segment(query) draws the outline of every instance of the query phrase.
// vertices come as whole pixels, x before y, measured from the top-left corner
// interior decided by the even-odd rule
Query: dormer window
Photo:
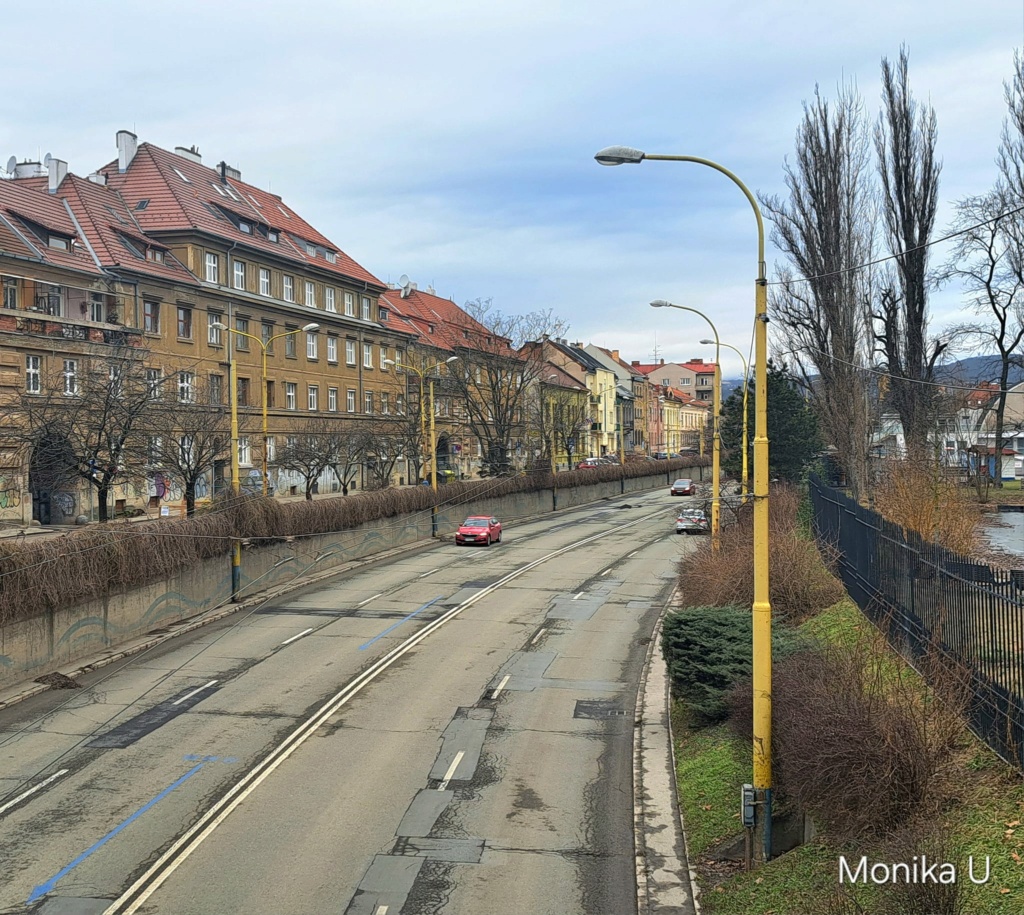
[[[146,259],[158,263],[164,263],[164,253],[162,250],[151,248],[147,248],[146,253]]]
[[[54,235],[50,235],[48,239],[48,244],[50,248],[67,251],[70,250],[70,239],[63,237]]]
[[[435,332],[435,325],[433,324],[428,324],[428,333],[432,333],[431,334]]]
[[[316,253],[316,249],[314,245],[308,243],[305,245],[305,249],[308,256],[315,257]]]
[[[337,256],[335,252],[325,251],[325,257],[328,263],[335,264],[337,261]]]
[[[270,230],[268,233],[268,239],[270,242],[277,243],[279,240],[279,233],[275,230]]]
[[[252,228],[250,223],[244,221],[240,221],[238,226],[240,231],[247,234],[252,234]]]
[[[389,312],[383,308],[378,309],[379,320],[382,322],[387,322],[389,319]]]

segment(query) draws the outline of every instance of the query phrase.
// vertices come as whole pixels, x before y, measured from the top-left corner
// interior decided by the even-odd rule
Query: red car
[[[487,516],[470,516],[461,525],[455,535],[455,541],[456,545],[477,544],[483,544],[487,546],[501,541],[502,527],[500,522],[495,518]]]
[[[675,480],[670,489],[670,496],[683,495],[693,495],[694,491],[694,485],[692,479],[683,478]]]

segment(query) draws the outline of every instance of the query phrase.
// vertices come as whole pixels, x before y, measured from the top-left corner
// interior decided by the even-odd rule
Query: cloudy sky
[[[949,222],[952,201],[990,187],[1014,49],[1024,44],[1024,4],[1019,0],[858,0],[695,3],[690,0],[487,0],[310,0],[158,4],[54,1],[39,6],[11,5],[4,11],[0,161],[55,155],[83,175],[115,157],[114,132],[125,127],[164,149],[197,144],[209,165],[224,160],[242,170],[244,180],[270,188],[383,281],[405,274],[458,302],[489,297],[504,312],[550,308],[570,322],[569,338],[618,348],[626,359],[710,357],[698,341],[709,333],[698,317],[646,307],[659,297],[705,310],[726,340],[747,352],[753,309],[757,235],[748,203],[726,178],[700,166],[658,162],[608,169],[595,164],[592,154],[608,144],[716,159],[758,192],[779,193],[803,103],[818,84],[829,98],[840,80],[855,80],[873,118],[879,107],[879,61],[908,47],[912,89],[937,110],[942,170],[940,232]],[[934,298],[936,327],[956,316],[958,297],[949,290]],[[723,354],[726,375],[736,372],[738,358]]]

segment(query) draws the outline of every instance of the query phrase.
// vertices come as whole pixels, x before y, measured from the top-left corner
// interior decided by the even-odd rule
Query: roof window
[[[284,216],[289,219],[291,218],[290,216],[284,208],[279,205],[277,207]]]
[[[251,195],[247,195],[248,198],[255,207],[262,209],[262,205],[256,200],[256,198]]]
[[[136,204],[135,209],[137,211],[142,211],[146,209],[149,203],[149,199],[142,199]]]
[[[227,195],[223,187],[212,181],[210,183],[213,188],[223,197],[227,196]]]
[[[191,183],[189,179],[176,167],[172,166],[173,170],[183,182],[187,183]]]

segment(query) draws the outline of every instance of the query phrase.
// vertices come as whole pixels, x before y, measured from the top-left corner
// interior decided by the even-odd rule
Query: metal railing
[[[939,546],[887,520],[825,484],[813,473],[808,480],[815,537],[838,549],[839,574],[851,598],[888,639],[890,644],[913,664],[936,650],[949,670],[970,686],[965,715],[973,731],[1004,759],[1020,768],[1024,767],[1024,571],[1001,570]]]

